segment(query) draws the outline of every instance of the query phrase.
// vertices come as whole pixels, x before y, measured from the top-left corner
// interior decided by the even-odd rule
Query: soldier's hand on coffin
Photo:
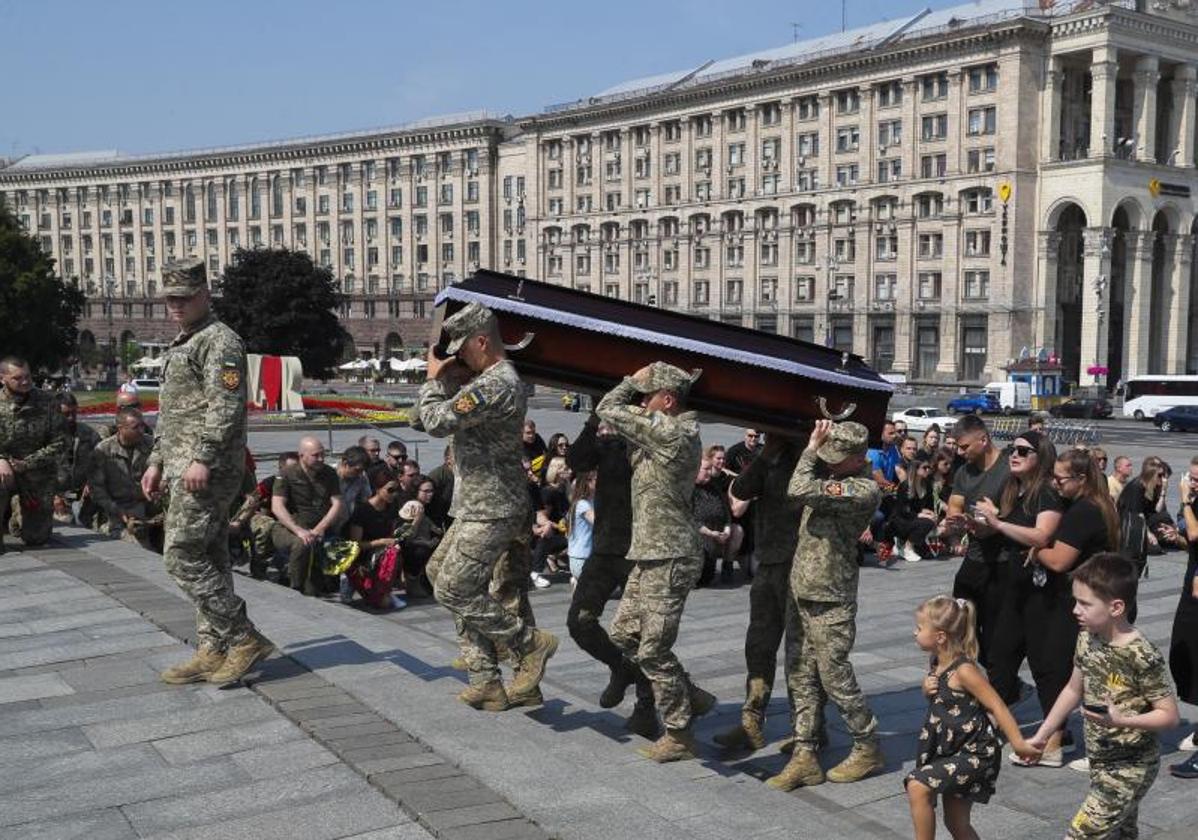
[[[653,365],[651,364],[643,367],[634,373],[630,378],[636,382],[639,386],[646,386],[651,377]]]
[[[816,421],[813,428],[806,449],[814,453],[826,440],[829,435],[833,425],[831,420],[821,419]]]

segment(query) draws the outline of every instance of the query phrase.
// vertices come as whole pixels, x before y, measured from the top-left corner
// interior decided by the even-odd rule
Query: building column
[[[1125,280],[1124,331],[1124,379],[1147,372],[1150,341],[1149,330],[1152,307],[1152,260],[1153,244],[1157,234],[1152,231],[1129,231],[1125,234],[1127,242],[1127,257],[1132,267]]]
[[[1108,331],[1110,307],[1110,228],[1086,228],[1083,233],[1084,240],[1081,312],[1081,345],[1079,379],[1081,386],[1100,384],[1097,379],[1085,371],[1092,365],[1106,367],[1108,358]]]
[[[1039,231],[1037,272],[1038,292],[1033,306],[1040,311],[1035,323],[1034,342],[1036,348],[1054,349],[1055,345],[1058,258],[1060,245],[1060,235],[1054,231]]]
[[[1045,83],[1044,106],[1046,111],[1041,122],[1041,159],[1046,162],[1057,160],[1060,155],[1060,136],[1063,78],[1063,74],[1059,58],[1053,56],[1050,60],[1050,67],[1046,74]]]
[[[1136,62],[1134,77],[1134,87],[1133,110],[1136,128],[1137,150],[1137,160],[1144,162],[1155,162],[1155,133],[1157,113],[1156,103],[1157,87],[1160,78],[1158,57],[1145,55]]]
[[[1112,155],[1117,71],[1117,50],[1112,47],[1103,47],[1092,50],[1091,76],[1092,80],[1091,97],[1091,125],[1088,154],[1090,158],[1105,157]]]
[[[1172,164],[1180,167],[1191,168],[1195,167],[1195,97],[1198,90],[1198,66],[1187,64],[1177,66],[1171,86],[1173,101],[1171,128],[1171,144],[1178,152]]]
[[[1190,272],[1192,256],[1193,238],[1191,234],[1165,235],[1166,253],[1169,262],[1169,299],[1166,304],[1167,329],[1165,336],[1166,359],[1165,370],[1167,374],[1186,374],[1187,359],[1190,295]]]

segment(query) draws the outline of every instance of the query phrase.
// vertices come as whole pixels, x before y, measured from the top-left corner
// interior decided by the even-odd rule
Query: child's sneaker
[[[1198,730],[1196,730],[1187,735],[1178,745],[1178,751],[1191,751],[1198,750],[1198,746],[1195,742],[1195,736],[1198,735]]]
[[[551,583],[546,577],[533,571],[530,576],[531,580],[536,588],[541,589],[549,587]]]
[[[910,563],[920,562],[922,558],[914,546],[911,542],[907,542],[902,550],[902,556],[904,560]]]
[[[397,594],[392,593],[391,598],[391,608],[394,610],[400,610],[405,608],[409,605],[406,600]]]

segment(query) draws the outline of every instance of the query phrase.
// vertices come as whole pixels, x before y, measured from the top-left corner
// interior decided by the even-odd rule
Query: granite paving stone
[[[20,676],[0,678],[0,704],[5,704],[72,694],[76,690],[57,674],[44,674],[42,675]]]

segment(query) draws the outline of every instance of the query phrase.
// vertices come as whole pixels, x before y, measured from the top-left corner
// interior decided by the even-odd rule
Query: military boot
[[[695,758],[695,743],[693,735],[690,729],[681,730],[673,729],[667,729],[665,734],[651,745],[637,750],[639,754],[658,763],[667,763]]]
[[[792,731],[779,745],[780,752],[787,754],[793,754],[795,747],[795,737]],[[829,738],[826,723],[820,727],[817,737],[817,749],[822,750],[828,746]]]
[[[515,688],[514,682],[506,688],[510,707],[534,707],[544,705],[544,700],[542,692],[539,686],[535,686],[528,690],[519,693]]]
[[[201,645],[191,659],[186,662],[168,668],[160,674],[160,679],[165,683],[175,685],[186,684],[205,681],[225,663],[225,655],[206,645]]]
[[[220,687],[230,686],[238,682],[258,663],[275,651],[275,645],[255,630],[242,642],[229,648],[226,652],[223,664],[215,671],[208,675],[209,682]]]
[[[519,671],[512,681],[511,689],[523,697],[537,687],[543,678],[547,661],[556,653],[559,643],[557,637],[539,628],[533,628],[531,640],[519,663]]]
[[[618,666],[612,668],[608,683],[601,694],[599,700],[600,707],[606,709],[614,708],[623,702],[628,687],[636,682],[638,672],[636,666],[625,658]]]
[[[688,676],[688,688],[692,717],[697,718],[705,715],[714,709],[717,703],[717,698],[712,694],[702,689],[690,681]]]
[[[458,695],[458,699],[475,709],[496,712],[506,710],[512,706],[503,684],[500,680],[494,679],[482,685],[470,685]]]
[[[839,783],[855,782],[883,769],[885,765],[885,760],[876,741],[854,743],[850,754],[827,774],[828,780]]]
[[[650,740],[656,739],[660,735],[661,729],[654,704],[651,700],[647,702],[638,701],[631,715],[626,722],[626,728],[633,733]]]
[[[779,774],[768,779],[766,783],[771,788],[782,791],[790,791],[802,786],[813,786],[821,784],[825,781],[825,776],[815,752],[807,749],[800,749],[793,754],[787,764]]]

